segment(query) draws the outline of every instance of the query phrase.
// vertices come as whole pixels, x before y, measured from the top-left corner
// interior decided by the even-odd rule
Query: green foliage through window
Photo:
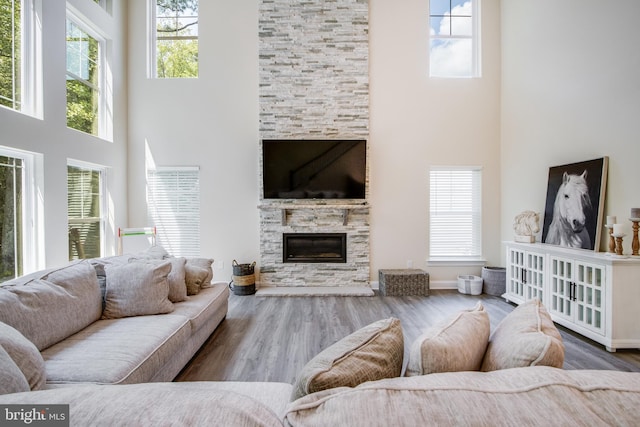
[[[21,47],[22,43],[21,30],[21,0],[0,0],[0,104],[7,107],[17,110],[21,110]]]
[[[198,0],[156,0],[156,75],[160,78],[186,78],[198,76]]]
[[[101,256],[101,236],[102,232],[101,209],[101,172],[97,170],[87,169],[74,166],[68,166],[68,206],[69,240],[69,260],[97,257]]]
[[[0,282],[12,279],[22,274],[22,248],[23,244],[22,215],[23,173],[23,163],[22,159],[4,156],[0,156],[0,211],[2,215],[0,223]]]

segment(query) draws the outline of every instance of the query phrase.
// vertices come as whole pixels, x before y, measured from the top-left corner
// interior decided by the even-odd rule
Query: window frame
[[[157,62],[158,54],[157,22],[157,0],[147,0],[148,32],[148,64],[147,69],[149,78],[154,79],[195,79],[199,78],[200,70],[200,63],[199,58],[197,63],[198,69],[197,75],[185,77],[162,77],[158,76]],[[198,34],[195,38],[198,42],[198,52],[200,51],[199,38],[199,31]],[[198,21],[200,17],[199,10],[198,10]],[[198,9],[199,9],[199,0],[198,2]]]
[[[19,102],[15,101],[17,88],[15,80],[13,84],[13,107],[0,105],[0,107],[25,114],[39,119],[43,119],[42,52],[42,30],[41,26],[42,20],[42,0],[16,0],[21,4],[20,29],[21,44],[20,63],[20,88],[21,98]],[[20,108],[15,108],[18,103]]]
[[[431,0],[429,3],[429,37],[428,41],[429,61],[429,78],[478,78],[482,77],[481,50],[481,0],[465,0],[471,2],[471,16],[472,28],[471,35],[440,35],[432,34],[431,29],[431,21],[433,17],[444,17],[449,16],[453,9],[452,4],[452,0],[449,0],[450,6],[449,11],[449,15],[441,15],[431,14]],[[433,62],[433,54],[431,44],[433,40],[467,40],[471,40],[472,45],[471,50],[471,69],[469,75],[453,75],[435,74],[432,68]]]
[[[42,156],[39,154],[0,145],[0,155],[21,159],[23,163],[22,174],[22,252],[21,256],[22,264],[22,275],[41,269],[44,265],[43,222],[42,193],[37,189],[42,187]]]
[[[428,264],[435,266],[475,266],[484,265],[486,261],[483,254],[482,197],[482,174],[483,168],[480,166],[431,166],[429,170],[429,240],[428,244],[429,248]],[[434,226],[433,216],[435,211],[433,200],[434,196],[433,191],[434,180],[433,172],[457,172],[459,171],[466,171],[471,172],[474,180],[470,186],[478,192],[471,195],[471,209],[465,213],[471,216],[472,228],[470,237],[477,240],[471,246],[477,249],[477,251],[466,255],[460,253],[442,254],[434,254],[433,238],[434,234],[432,227]]]
[[[98,42],[98,86],[96,90],[98,94],[97,109],[98,130],[96,134],[84,132],[83,130],[77,129],[67,126],[67,128],[103,139],[111,141],[113,137],[112,132],[112,118],[108,113],[111,109],[112,100],[110,98],[108,77],[108,59],[107,55],[108,45],[108,41],[106,37],[102,35],[98,28],[82,16],[68,5],[67,9],[65,25],[65,45],[66,43],[66,27],[69,21]],[[75,80],[85,84],[85,80],[71,72],[65,67],[65,79],[71,77]],[[67,107],[67,101],[65,101],[65,107]]]
[[[99,187],[99,192],[100,214],[98,218],[100,234],[100,256],[105,256],[106,250],[106,235],[108,214],[107,185],[107,172],[108,168],[104,166],[82,161],[71,159],[67,159],[67,192],[69,183],[68,179],[69,175],[69,167],[72,167],[88,171],[98,172],[100,180]],[[67,201],[67,227],[71,227],[71,219],[69,215],[69,206]],[[83,219],[78,219],[82,222],[83,222]]]

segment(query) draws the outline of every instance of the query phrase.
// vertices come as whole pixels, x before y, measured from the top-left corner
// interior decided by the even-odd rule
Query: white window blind
[[[198,167],[163,167],[148,171],[147,178],[147,199],[149,218],[150,223],[156,227],[157,233],[157,243],[162,246],[171,254],[177,256],[200,256],[200,204],[199,171]]]
[[[445,168],[435,167],[430,169],[430,258],[435,259],[479,259],[482,255],[481,228],[482,224],[481,211],[481,168],[477,167],[459,168]]]

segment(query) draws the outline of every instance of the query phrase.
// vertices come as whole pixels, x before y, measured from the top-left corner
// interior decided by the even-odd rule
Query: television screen
[[[366,140],[262,140],[263,168],[263,194],[265,199],[365,199],[366,163]]]

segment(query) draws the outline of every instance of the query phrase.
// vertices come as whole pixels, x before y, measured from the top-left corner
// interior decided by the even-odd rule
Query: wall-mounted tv
[[[263,179],[263,199],[365,199],[366,167],[366,140],[348,140],[266,139],[262,141]]]

